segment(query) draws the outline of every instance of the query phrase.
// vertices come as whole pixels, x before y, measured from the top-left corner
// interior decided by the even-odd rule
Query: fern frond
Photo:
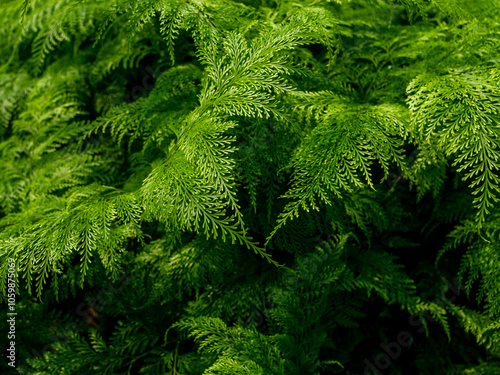
[[[463,180],[471,180],[470,187],[475,197],[473,201],[479,222],[483,222],[498,199],[497,195],[500,191],[500,179],[496,174],[500,167],[497,161],[499,144],[498,111],[499,98],[498,75],[495,70],[487,71],[472,70],[468,71],[456,72],[441,76],[423,75],[414,80],[407,90],[410,95],[409,106],[413,116],[413,129],[417,142],[424,144],[433,143],[435,148],[447,156],[454,156],[453,165],[458,165],[458,172],[465,171]]]
[[[383,180],[388,177],[389,166],[392,161],[404,170],[406,169],[402,153],[402,139],[397,137],[404,135],[405,111],[398,106],[357,106],[337,99],[325,108],[323,104],[319,105],[321,123],[315,127],[297,150],[292,161],[294,171],[292,187],[283,197],[291,199],[280,216],[277,225],[268,240],[290,219],[298,215],[299,210],[318,210],[317,200],[332,205],[332,196],[342,197],[346,193],[352,193],[354,189],[363,187],[364,183],[373,188],[371,168],[373,161],[378,161],[384,172]],[[318,96],[313,94],[314,99]]]

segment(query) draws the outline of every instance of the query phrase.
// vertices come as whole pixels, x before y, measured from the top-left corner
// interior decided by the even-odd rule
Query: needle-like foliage
[[[40,374],[246,374],[250,375],[389,374],[497,374],[500,361],[500,276],[500,210],[500,78],[499,61],[500,5],[497,0],[345,0],[152,0],[4,0],[0,9],[0,284],[3,305],[16,313],[16,363],[0,363],[1,373]],[[16,261],[15,276],[9,269],[9,259]]]

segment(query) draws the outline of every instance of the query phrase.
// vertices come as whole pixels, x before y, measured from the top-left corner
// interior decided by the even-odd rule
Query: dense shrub
[[[350,1],[186,0],[3,0],[0,10],[0,278],[3,306],[2,373],[71,374],[500,374],[500,211],[498,205],[500,189],[500,6],[497,0],[354,0]],[[15,361],[6,357],[14,341]],[[14,279],[9,267],[13,258],[17,267]],[[15,327],[14,339],[6,338],[11,326]],[[8,299],[16,283],[16,298]]]

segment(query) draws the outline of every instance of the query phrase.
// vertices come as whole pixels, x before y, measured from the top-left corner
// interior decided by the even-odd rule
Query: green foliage
[[[471,187],[475,196],[474,204],[478,210],[478,220],[483,220],[498,199],[499,185],[500,179],[496,174],[499,168],[496,155],[499,141],[499,127],[498,106],[500,95],[498,88],[499,74],[495,66],[475,71],[454,72],[436,77],[428,74],[419,75],[409,86],[408,91],[410,95],[409,104],[414,124],[413,134],[419,143],[430,149],[428,154],[443,153],[447,156],[456,156],[453,165],[459,165],[456,172],[467,171],[462,179],[472,179]],[[422,162],[429,161],[423,158]]]
[[[500,189],[500,80],[499,59],[500,5],[497,0],[322,1],[144,0],[7,0],[0,10],[0,209],[0,284],[2,300],[7,305],[8,258],[16,259],[16,370],[2,362],[2,373],[39,374],[367,374],[367,363],[380,368],[382,348],[408,332],[412,342],[390,359],[386,374],[497,374],[500,367],[499,197]]]

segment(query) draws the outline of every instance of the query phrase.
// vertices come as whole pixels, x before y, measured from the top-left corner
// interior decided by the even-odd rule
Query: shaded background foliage
[[[73,374],[349,374],[377,372],[388,374],[499,374],[500,257],[498,204],[500,135],[499,2],[440,0],[265,1],[201,0],[110,1],[90,0],[11,0],[2,2],[0,35],[0,286],[6,303],[7,258],[16,258],[18,269],[16,371],[1,361],[2,373]],[[412,341],[390,357],[382,349],[407,331]]]

